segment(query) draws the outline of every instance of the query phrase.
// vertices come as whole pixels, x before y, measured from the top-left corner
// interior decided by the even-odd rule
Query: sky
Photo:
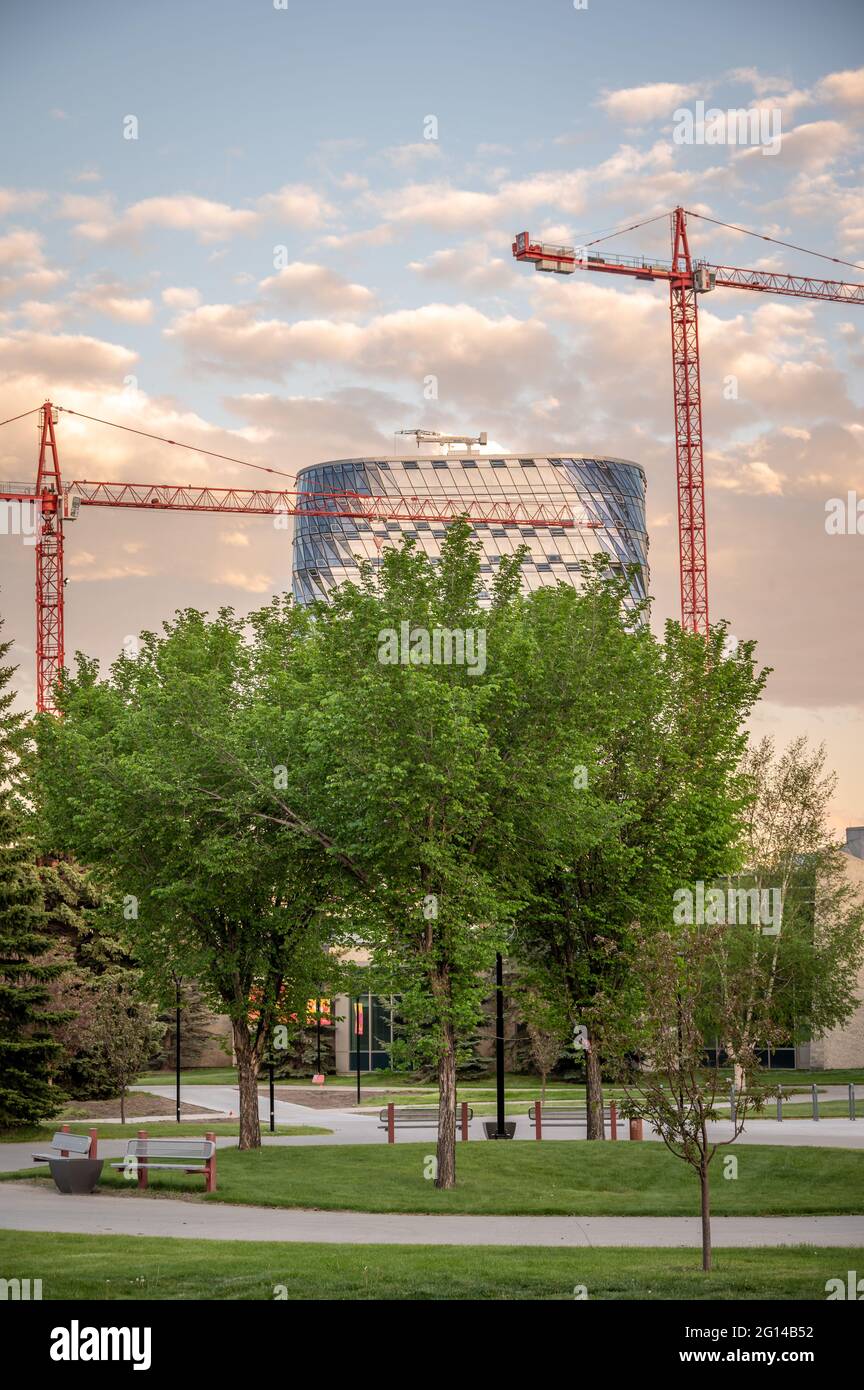
[[[0,420],[51,400],[66,407],[261,464],[288,474],[325,459],[398,451],[400,428],[481,432],[510,452],[603,454],[632,459],[646,468],[655,625],[679,614],[668,292],[662,284],[624,283],[605,275],[542,276],[513,261],[510,248],[515,232],[576,244],[646,221],[602,244],[610,251],[669,256],[668,212],[677,205],[758,236],[690,217],[692,252],[712,262],[864,282],[864,7],[857,0],[655,3],[638,0],[494,0],[366,0],[244,0],[4,2],[0,19]],[[753,638],[772,675],[752,727],[784,744],[801,731],[825,745],[838,778],[836,826],[864,823],[864,639],[860,617],[864,534],[827,534],[826,509],[834,498],[864,499],[864,307],[723,290],[699,298],[711,609],[740,638]],[[254,609],[291,584],[289,537],[262,518],[148,515],[85,509],[67,529],[67,646],[111,661],[130,634],[157,627],[179,607]],[[61,414],[58,429],[64,478],[261,485],[265,475]],[[0,606],[15,646],[22,703],[34,703],[33,550],[18,536],[0,536]],[[702,110],[754,110],[764,122],[762,144],[683,142],[681,110],[696,115]],[[37,430],[32,417],[0,429],[0,478],[34,478]],[[779,242],[852,263],[835,264]]]

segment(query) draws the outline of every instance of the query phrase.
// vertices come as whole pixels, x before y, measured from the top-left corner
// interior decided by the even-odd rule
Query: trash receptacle
[[[68,1194],[86,1194],[94,1191],[101,1175],[103,1164],[102,1159],[56,1157],[49,1159],[49,1165],[52,1176],[59,1191]]]

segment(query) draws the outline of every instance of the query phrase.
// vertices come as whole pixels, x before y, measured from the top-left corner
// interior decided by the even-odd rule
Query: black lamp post
[[[505,1103],[504,1015],[503,974],[503,959],[500,951],[496,956],[496,1088],[497,1110],[497,1138],[506,1138]]]
[[[181,1123],[181,1008],[180,989],[183,978],[174,972],[175,992],[175,1079],[176,1101],[176,1123]]]
[[[490,1139],[512,1139],[515,1132],[515,1122],[507,1123],[505,1113],[505,1081],[503,960],[501,953],[496,953],[496,1091],[496,1122],[484,1121],[485,1136]]]

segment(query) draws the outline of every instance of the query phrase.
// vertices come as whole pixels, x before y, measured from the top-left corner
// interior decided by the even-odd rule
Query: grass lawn
[[[96,1128],[99,1139],[116,1139],[137,1137],[139,1130],[143,1128],[149,1137],[179,1137],[201,1138],[211,1132],[219,1136],[239,1136],[239,1122],[210,1122],[205,1119],[198,1122],[173,1122],[165,1121],[146,1123],[132,1122],[124,1125],[98,1122],[93,1126],[70,1122],[69,1127],[71,1133],[88,1135],[90,1128]],[[52,1128],[41,1128],[31,1127],[26,1131],[3,1131],[0,1135],[0,1142],[30,1142],[49,1143],[56,1130]],[[275,1134],[285,1136],[318,1136],[331,1134],[332,1130],[317,1126],[295,1125],[277,1125]],[[262,1135],[269,1134],[269,1129],[262,1123]]]
[[[806,1071],[779,1069],[763,1073],[763,1078],[772,1084],[787,1087],[808,1087],[814,1083],[820,1086],[855,1083],[864,1085],[864,1068]],[[361,1090],[371,1087],[392,1087],[432,1090],[437,1089],[428,1083],[421,1085],[410,1074],[382,1069],[361,1073]],[[237,1085],[236,1069],[227,1065],[219,1068],[201,1068],[181,1071],[181,1085]],[[540,1077],[528,1074],[506,1074],[505,1083],[508,1091],[524,1092],[531,1100],[539,1093]],[[489,1076],[460,1084],[460,1092],[466,1100],[479,1089],[495,1089],[494,1071],[490,1070]],[[175,1075],[172,1071],[149,1072],[138,1078],[136,1085],[174,1085]],[[574,1092],[584,1096],[584,1083],[555,1080],[548,1083],[548,1090],[570,1095]],[[356,1087],[356,1073],[342,1075],[328,1074],[325,1080],[327,1086]],[[310,1087],[311,1076],[277,1078],[277,1085]],[[267,1086],[267,1076],[263,1073],[260,1084]],[[730,1077],[728,1070],[721,1069],[721,1076]]]
[[[221,1151],[218,1160],[218,1193],[197,1199],[242,1204],[359,1211],[499,1214],[652,1215],[698,1215],[698,1182],[692,1170],[657,1143],[621,1144],[562,1141],[458,1144],[456,1189],[440,1192],[423,1176],[427,1158],[435,1153],[434,1136],[427,1143],[286,1147],[269,1146],[252,1152]],[[766,1145],[719,1149],[712,1167],[712,1209],[716,1215],[828,1214],[864,1212],[864,1151]],[[200,1186],[183,1174],[152,1172],[150,1191],[200,1193]],[[135,1191],[117,1170],[104,1169],[101,1189]],[[737,1160],[737,1179],[723,1179],[723,1156],[731,1152]]]
[[[818,1111],[821,1118],[849,1118],[849,1108],[847,1100],[827,1100],[820,1098]],[[784,1102],[782,1109],[783,1118],[812,1118],[812,1104],[808,1102]],[[770,1100],[761,1112],[748,1114],[747,1120],[748,1125],[752,1120],[776,1121],[776,1102]],[[856,1102],[856,1115],[858,1120],[864,1122],[864,1097],[858,1096]]]
[[[140,1237],[65,1235],[0,1231],[2,1268],[20,1278],[43,1279],[43,1299],[108,1300],[170,1299],[185,1300],[273,1300],[275,1286],[284,1285],[291,1300],[573,1300],[575,1285],[585,1285],[589,1299],[714,1300],[787,1299],[824,1300],[826,1279],[843,1277],[860,1251],[802,1247],[716,1251],[714,1271],[702,1275],[697,1250],[391,1246],[213,1241]]]

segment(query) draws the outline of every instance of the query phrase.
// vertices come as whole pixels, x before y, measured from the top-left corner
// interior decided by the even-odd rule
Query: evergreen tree
[[[50,942],[45,933],[44,906],[33,846],[27,835],[21,793],[19,756],[24,717],[11,711],[15,693],[8,689],[16,668],[4,663],[12,642],[0,641],[0,1127],[30,1124],[54,1113],[60,1096],[51,1085],[51,1068],[59,1046],[48,1031],[58,1016],[46,1008],[50,982],[63,966],[42,959]]]

